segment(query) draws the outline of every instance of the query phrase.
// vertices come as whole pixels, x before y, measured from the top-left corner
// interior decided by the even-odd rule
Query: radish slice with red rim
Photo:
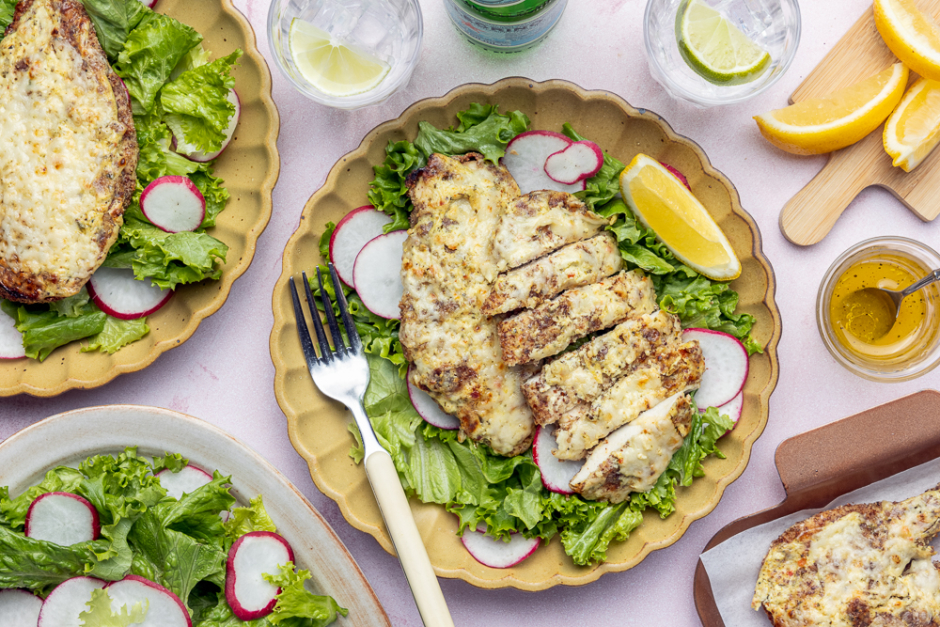
[[[447,430],[455,430],[460,428],[460,422],[458,418],[445,412],[435,400],[426,392],[417,387],[412,381],[412,373],[410,367],[406,378],[409,397],[418,414],[427,422],[432,425]]]
[[[161,308],[173,294],[173,290],[164,290],[153,284],[149,278],[137,281],[132,270],[128,268],[112,268],[101,266],[92,276],[88,284],[89,292],[94,302],[104,312],[114,317],[127,320],[139,318],[150,314]]]
[[[192,622],[185,606],[176,594],[161,585],[136,575],[128,575],[122,580],[108,584],[106,589],[111,599],[111,611],[116,613],[125,608],[129,611],[138,603],[147,608],[147,613],[142,623],[135,623],[141,627],[192,627]]]
[[[691,192],[691,188],[686,178],[680,171],[673,167],[663,162],[659,162],[662,166],[680,180],[681,183]]]
[[[404,291],[401,275],[403,245],[407,237],[407,231],[399,230],[373,238],[362,249],[357,256],[353,271],[356,290],[363,303],[372,313],[387,319],[399,319],[401,315],[399,305]]]
[[[92,591],[106,587],[106,582],[94,578],[81,576],[69,579],[56,586],[43,602],[39,615],[37,627],[82,627],[83,622],[80,618],[80,614],[88,609],[87,605],[91,598]]]
[[[329,245],[329,256],[336,269],[340,279],[348,285],[354,286],[353,273],[356,258],[362,249],[368,242],[384,233],[384,227],[392,221],[391,217],[369,205],[355,209],[342,218],[337,224],[330,238]]]
[[[592,176],[598,172],[603,164],[603,151],[593,142],[584,140],[572,143],[565,148],[550,155],[545,161],[544,168],[545,174],[554,181],[563,184],[575,184]]]
[[[190,232],[200,227],[205,217],[206,204],[202,193],[187,176],[167,175],[155,179],[143,190],[140,200],[141,211],[149,221],[162,230],[169,233]]]
[[[30,505],[27,511],[25,522],[25,537],[52,542],[61,546],[70,546],[77,543],[95,540],[98,536],[100,529],[98,513],[89,501],[78,495],[65,492],[50,492],[38,496]]]
[[[539,468],[543,485],[550,491],[562,494],[573,494],[574,492],[570,487],[570,482],[585,463],[581,461],[573,461],[559,460],[552,452],[557,449],[557,442],[555,436],[555,425],[543,425],[537,427],[533,445],[533,460]]]
[[[522,194],[545,189],[573,193],[584,189],[584,181],[569,185],[565,185],[552,180],[545,172],[545,164],[549,156],[570,146],[574,142],[562,134],[556,132],[536,130],[519,134],[508,144],[501,163],[510,173],[519,187]]]
[[[189,159],[196,162],[203,163],[211,161],[221,155],[231,142],[239,120],[241,111],[241,104],[238,96],[234,89],[230,89],[227,99],[234,105],[235,110],[225,131],[225,137],[219,149],[209,153],[205,153],[197,150],[181,153]]]
[[[198,488],[211,482],[213,478],[210,474],[203,470],[190,464],[184,467],[178,472],[174,472],[167,468],[159,472],[156,476],[160,481],[161,486],[166,490],[168,495],[178,500],[184,495],[192,492]]]
[[[43,600],[28,590],[18,589],[2,589],[0,593],[0,614],[4,627],[37,627],[40,611],[43,604]]]
[[[719,414],[728,416],[736,425],[742,415],[743,409],[744,399],[742,390],[729,402],[717,408],[719,413]]]
[[[480,563],[490,567],[502,569],[511,567],[521,562],[535,552],[540,544],[540,538],[526,538],[517,533],[512,533],[509,542],[486,535],[482,532],[467,529],[461,537],[461,541],[469,553]]]
[[[0,360],[5,359],[15,359],[22,358],[26,356],[22,333],[16,327],[15,320],[4,312],[0,311]]]
[[[742,389],[747,378],[749,365],[747,350],[741,342],[731,335],[713,330],[692,328],[683,331],[683,341],[697,340],[701,348],[705,363],[705,369],[699,389],[695,392],[695,401],[698,408],[719,407],[731,401]]]
[[[260,531],[246,533],[236,541],[229,550],[226,567],[225,596],[236,617],[244,621],[253,620],[269,615],[276,603],[276,596],[281,590],[263,578],[264,574],[274,575],[279,574],[281,566],[294,560],[293,551],[285,539],[275,533]]]

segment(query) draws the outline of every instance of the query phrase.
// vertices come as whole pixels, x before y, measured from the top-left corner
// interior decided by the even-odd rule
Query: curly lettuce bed
[[[379,440],[392,455],[405,490],[427,503],[439,503],[459,518],[459,533],[485,523],[489,535],[507,539],[512,532],[548,540],[558,533],[565,551],[578,566],[603,561],[611,541],[623,541],[641,524],[644,510],[651,508],[664,518],[674,512],[677,487],[690,485],[695,477],[704,476],[703,460],[710,455],[724,458],[716,443],[734,424],[714,408],[695,414],[689,435],[653,488],[616,505],[546,491],[530,451],[512,458],[495,455],[487,446],[457,439],[457,432],[442,430],[423,421],[410,402],[404,377],[407,367],[398,338],[399,321],[380,318],[368,311],[353,290],[343,287],[369,360],[372,379],[364,403]],[[601,215],[617,218],[608,229],[616,236],[627,269],[642,268],[654,282],[660,308],[678,315],[683,326],[721,330],[740,339],[751,354],[762,349],[750,335],[754,317],[736,311],[738,296],[727,284],[710,280],[681,263],[632,214],[620,197],[618,177],[625,165],[606,153],[603,167],[577,196]],[[373,167],[376,175],[368,195],[371,204],[394,219],[385,231],[408,229],[411,206],[405,181],[409,173],[423,166],[432,152],[454,155],[475,151],[496,164],[512,138],[529,129],[529,119],[520,111],[500,115],[497,106],[474,104],[457,115],[459,126],[444,131],[422,121],[415,141],[389,142],[383,164]],[[329,222],[319,244],[322,256],[328,257],[328,242],[335,225]],[[362,454],[357,430],[350,428],[358,443],[349,453],[359,462]],[[584,139],[565,123],[563,133],[575,140]]]

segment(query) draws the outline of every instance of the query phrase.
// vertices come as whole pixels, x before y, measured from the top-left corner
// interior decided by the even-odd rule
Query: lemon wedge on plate
[[[940,28],[934,20],[920,11],[912,0],[874,0],[874,16],[876,27],[890,50],[909,68],[923,77],[940,81]]]
[[[375,56],[350,44],[335,39],[327,32],[298,18],[294,18],[291,23],[289,35],[290,53],[301,75],[314,87],[325,94],[337,97],[351,96],[374,89],[387,75],[390,68],[388,64]]]
[[[912,85],[889,118],[884,128],[883,139],[885,150],[893,159],[893,165],[909,172],[919,165],[940,141],[940,82],[920,78]]]
[[[754,118],[765,138],[778,148],[796,154],[817,154],[830,152],[852,144],[862,139],[874,130],[885,120],[902,98],[909,74],[908,69],[900,62],[878,74],[823,98],[806,100],[782,109],[774,110]]]
[[[638,154],[620,175],[621,192],[626,203],[641,222],[656,233],[659,240],[682,262],[710,279],[721,280],[733,280],[741,274],[741,265],[723,232],[697,198],[684,186],[680,180],[657,161],[644,154]]]
[[[771,60],[770,54],[751,40],[720,13],[699,0],[691,0],[677,10],[676,35],[681,56],[694,71],[710,82],[725,85],[741,84],[754,79],[767,68]]]

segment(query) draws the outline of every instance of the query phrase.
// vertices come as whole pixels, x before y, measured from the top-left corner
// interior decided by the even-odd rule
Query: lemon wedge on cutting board
[[[691,0],[677,10],[676,35],[680,54],[689,66],[698,74],[710,82],[725,85],[741,84],[754,79],[770,65],[771,57],[766,50],[752,41],[718,11],[699,0]]]
[[[940,82],[920,78],[912,85],[889,118],[884,128],[883,139],[885,150],[893,159],[893,165],[909,172],[919,165],[940,141]]]
[[[873,76],[823,98],[806,100],[782,109],[775,110],[754,117],[763,136],[778,148],[794,154],[818,154],[830,152],[850,145],[862,139],[878,127],[888,116],[902,98],[909,74],[908,69],[900,62]]]
[[[301,75],[317,89],[325,94],[338,97],[350,96],[368,91],[376,87],[388,74],[390,67],[387,63],[365,51],[351,45],[335,39],[327,32],[298,18],[294,18],[291,23],[289,35],[289,44],[291,55]]]
[[[923,77],[940,81],[940,26],[929,16],[921,12],[912,0],[874,0],[874,17],[876,27],[890,50],[910,69]]]
[[[657,161],[644,154],[638,154],[620,175],[621,192],[625,201],[637,218],[647,227],[653,230],[662,243],[682,262],[710,279],[721,280],[733,280],[741,274],[741,265],[723,232],[696,197],[684,186],[680,180]]]

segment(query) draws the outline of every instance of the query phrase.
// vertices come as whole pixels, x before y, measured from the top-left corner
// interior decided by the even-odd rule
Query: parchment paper
[[[762,609],[756,611],[750,608],[760,567],[772,541],[781,535],[790,526],[819,512],[849,503],[865,503],[883,501],[901,501],[935,487],[940,481],[940,459],[936,459],[839,497],[823,508],[811,510],[804,510],[748,530],[736,535],[701,555],[702,562],[709,577],[716,604],[726,627],[768,627],[770,622]]]

